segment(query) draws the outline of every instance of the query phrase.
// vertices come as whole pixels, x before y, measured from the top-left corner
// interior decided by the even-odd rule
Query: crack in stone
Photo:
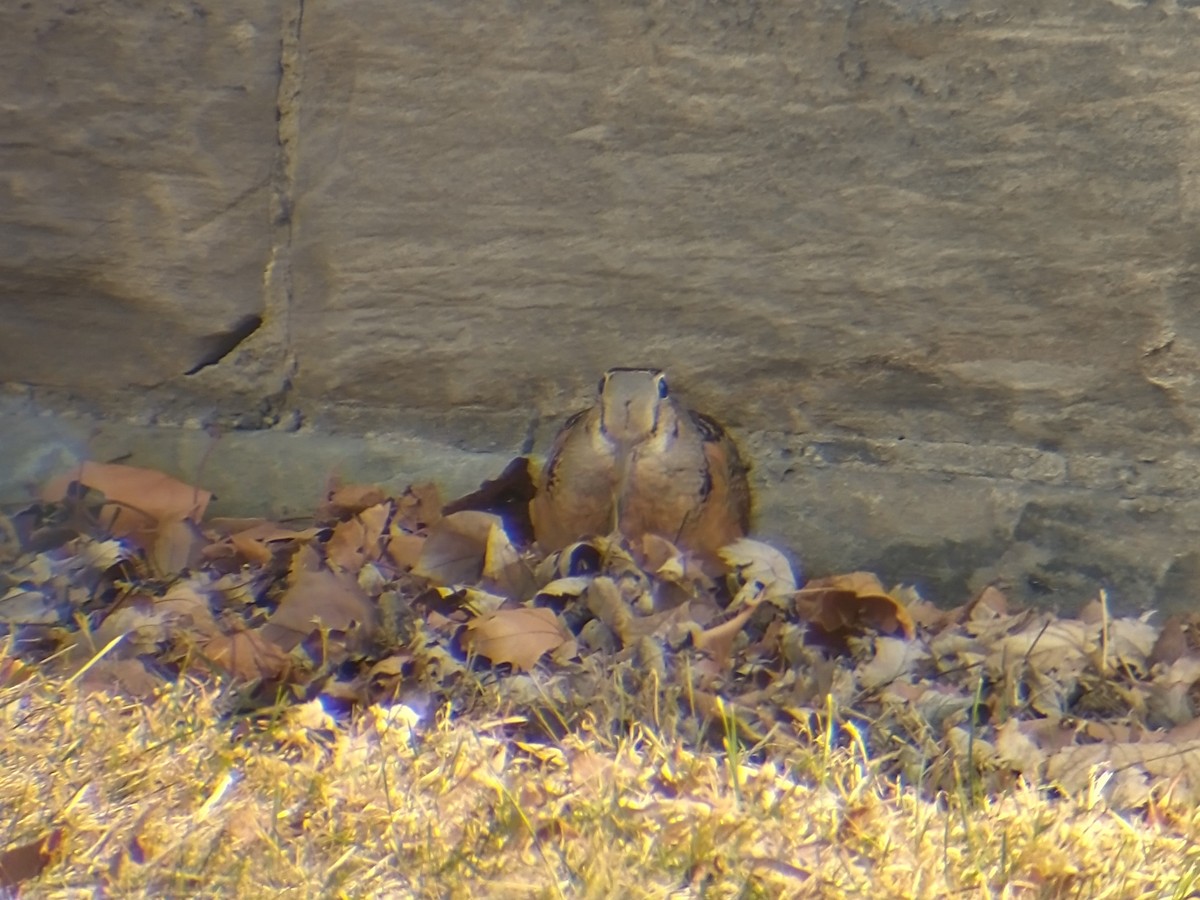
[[[265,318],[283,330],[281,336],[286,362],[283,392],[288,393],[298,366],[292,349],[291,314],[293,300],[292,245],[292,219],[294,210],[302,72],[301,40],[305,0],[297,1],[283,13],[279,51],[279,79],[277,95],[277,155],[273,173],[270,210],[273,233],[270,256],[264,272]]]
[[[231,329],[206,336],[202,341],[202,352],[197,362],[183,374],[190,376],[209,366],[217,364],[259,329],[263,322],[262,316],[251,314],[241,318]]]

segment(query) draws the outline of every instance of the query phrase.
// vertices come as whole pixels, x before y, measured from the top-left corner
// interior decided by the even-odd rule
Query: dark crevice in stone
[[[242,317],[232,329],[207,336],[201,340],[201,355],[195,364],[183,374],[192,376],[205,368],[218,363],[262,326],[263,320],[260,315],[253,314]]]

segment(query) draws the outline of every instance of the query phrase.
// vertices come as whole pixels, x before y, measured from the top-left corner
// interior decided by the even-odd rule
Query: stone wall
[[[918,579],[945,602],[997,577],[1023,598],[1070,606],[1105,585],[1124,607],[1188,606],[1200,590],[1200,456],[1194,446],[1200,397],[1200,3],[1049,2],[1018,8],[975,2],[672,3],[288,2],[61,4],[33,0],[0,8],[0,380],[7,383],[0,453],[13,461],[3,494],[17,495],[35,472],[79,453],[122,455],[186,473],[198,463],[228,509],[304,508],[319,486],[296,476],[330,467],[349,477],[440,477],[463,486],[529,446],[543,450],[560,418],[587,400],[600,370],[615,364],[660,364],[689,398],[731,425],[755,463],[762,533],[792,546],[811,573],[870,566],[892,579]]]

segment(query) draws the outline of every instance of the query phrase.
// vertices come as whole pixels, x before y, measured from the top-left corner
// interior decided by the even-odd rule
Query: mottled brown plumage
[[[590,535],[604,535],[616,530],[630,539],[652,532],[703,555],[712,555],[717,549],[745,534],[749,526],[751,499],[745,468],[734,443],[715,420],[680,405],[670,396],[663,373],[655,369],[611,369],[602,377],[595,404],[567,419],[551,447],[531,509],[538,544],[548,552]]]

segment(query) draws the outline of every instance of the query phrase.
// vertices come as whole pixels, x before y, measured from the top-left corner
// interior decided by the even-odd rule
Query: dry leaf
[[[474,511],[456,512],[439,520],[430,530],[414,573],[441,585],[476,584],[483,574],[490,536],[493,529],[500,526],[500,519],[495,515]]]
[[[427,536],[411,534],[401,529],[394,521],[389,530],[386,551],[390,559],[400,571],[410,571],[418,564]]]
[[[988,585],[967,605],[966,618],[971,619],[983,619],[1001,617],[1009,615],[1009,605],[1006,595],[993,585]]]
[[[988,658],[990,670],[998,674],[1017,662],[1025,662],[1033,669],[1043,672],[1078,672],[1088,663],[1090,655],[1098,648],[1100,626],[1087,624],[1077,620],[1053,619],[1042,622],[1035,621],[1018,632],[1000,639],[992,645]]]
[[[719,557],[730,566],[743,586],[733,602],[749,602],[753,596],[784,608],[789,604],[797,589],[796,577],[791,563],[781,551],[762,542],[741,538],[718,551]]]
[[[885,636],[879,636],[874,639],[874,656],[867,662],[857,667],[859,682],[864,689],[874,689],[911,674],[917,663],[929,657],[929,653],[916,642]]]
[[[288,671],[291,659],[286,652],[256,630],[245,630],[228,634],[220,634],[201,644],[199,648],[207,660],[223,669],[236,679],[244,681],[268,680],[280,677]]]
[[[483,586],[491,590],[517,600],[522,600],[532,596],[535,587],[532,573],[511,542],[501,523],[497,521],[488,531],[483,569],[481,574]]]
[[[1041,771],[1046,759],[1046,754],[1025,732],[1016,718],[1012,718],[1003,723],[996,731],[995,745],[998,758],[1011,769],[1024,775],[1033,783],[1039,783],[1041,779]]]
[[[521,671],[531,671],[543,654],[555,650],[569,638],[553,611],[543,608],[520,608],[501,610],[469,621],[462,637],[464,647],[498,665],[506,663]]]
[[[144,662],[139,658],[119,659],[110,659],[106,658],[91,666],[83,676],[81,683],[94,693],[110,694],[115,690],[127,696],[146,700],[154,698],[166,684],[165,680],[148,670]]]
[[[856,572],[810,581],[797,594],[797,608],[801,616],[821,627],[828,636],[842,643],[849,634],[857,634],[869,629],[885,635],[900,635],[911,640],[915,635],[915,625],[904,606],[885,590],[875,575],[868,572]]]
[[[70,609],[69,604],[61,602],[56,595],[57,591],[44,591],[40,589],[29,589],[18,586],[12,588],[0,598],[0,623],[10,626],[39,624],[40,625],[54,625],[69,619]]]
[[[39,876],[57,855],[61,847],[63,838],[63,829],[57,828],[37,840],[3,851],[0,855],[0,889],[18,888],[21,884]]]
[[[317,511],[317,518],[323,521],[346,518],[383,502],[386,498],[386,494],[379,486],[354,484],[344,485],[335,477],[330,479],[325,497]]]
[[[700,667],[708,674],[723,674],[729,671],[734,643],[755,610],[754,606],[746,606],[729,620],[702,631],[696,629],[691,636],[696,647],[706,652],[708,665]]]
[[[287,652],[295,647],[309,634],[321,628],[346,634],[355,633],[359,635],[372,632],[377,624],[377,611],[355,580],[325,569],[293,571],[293,581],[281,598],[278,607],[262,628],[263,636]]]
[[[411,535],[423,532],[434,525],[443,515],[439,488],[434,483],[421,483],[409,486],[401,496],[396,499],[396,524]]]
[[[123,465],[83,462],[76,469],[47,483],[40,494],[46,502],[59,502],[66,498],[73,483],[101,492],[107,501],[105,519],[108,529],[117,537],[129,535],[138,537],[143,547],[149,543],[145,536],[156,523],[186,519],[199,523],[212,496],[210,492],[179,481],[159,471]]]
[[[149,559],[156,573],[163,577],[174,575],[197,565],[202,558],[202,551],[208,542],[195,522],[188,519],[172,519],[159,522],[155,530],[156,534],[153,544],[148,550]]]
[[[221,542],[209,548],[204,555],[214,558],[220,555],[219,548],[227,544],[237,555],[250,564],[264,565],[273,559],[273,546],[295,541],[302,542],[311,541],[325,530],[317,527],[300,530],[291,529],[270,521],[260,519],[250,520],[221,519],[208,521],[207,528],[225,536]]]
[[[350,519],[338,523],[325,547],[326,555],[331,569],[355,574],[368,562],[372,562],[380,557],[382,546],[382,538],[392,511],[390,502],[378,504],[362,511]]]
[[[512,460],[497,479],[484,482],[480,489],[447,504],[443,512],[448,515],[468,510],[488,512],[500,517],[508,534],[524,546],[533,542],[533,528],[529,513],[529,504],[535,493],[536,473],[529,458],[519,457]]]
[[[562,611],[572,601],[578,600],[587,590],[593,578],[585,576],[576,576],[555,579],[540,589],[533,598],[533,605],[550,607],[556,611]]]

